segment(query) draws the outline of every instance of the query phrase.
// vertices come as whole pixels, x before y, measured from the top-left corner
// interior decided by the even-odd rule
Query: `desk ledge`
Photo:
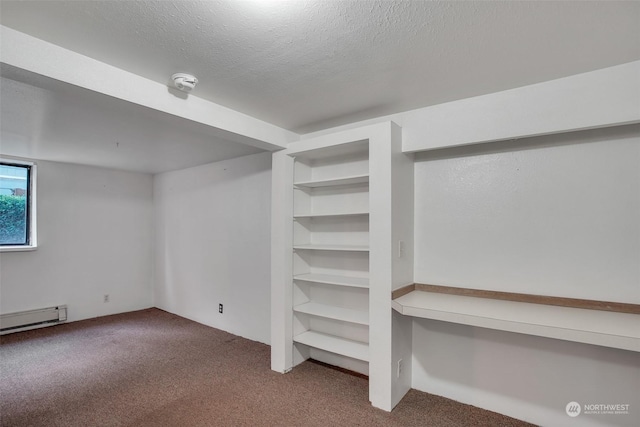
[[[393,292],[392,308],[404,315],[506,331],[597,345],[640,352],[640,305],[541,296],[438,286],[433,285],[413,284]]]

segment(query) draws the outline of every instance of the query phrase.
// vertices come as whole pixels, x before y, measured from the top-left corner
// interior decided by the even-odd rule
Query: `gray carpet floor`
[[[351,374],[308,360],[285,375],[270,371],[270,347],[202,325],[158,309],[149,309],[129,313],[70,323],[42,329],[6,335],[0,338],[0,414],[2,426],[357,426],[522,426],[528,424],[502,415],[412,389],[391,413],[373,408],[368,401],[368,382],[365,377]]]

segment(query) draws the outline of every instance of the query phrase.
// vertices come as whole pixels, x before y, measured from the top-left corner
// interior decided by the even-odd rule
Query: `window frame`
[[[0,252],[32,251],[37,249],[37,199],[36,195],[37,181],[37,162],[0,156],[0,164],[8,166],[28,167],[27,183],[28,181],[27,198],[27,222],[26,226],[27,230],[27,243],[22,245],[17,245],[13,244],[7,245],[0,245]]]

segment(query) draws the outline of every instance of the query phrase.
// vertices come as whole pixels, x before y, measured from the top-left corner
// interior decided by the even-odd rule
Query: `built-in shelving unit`
[[[293,286],[293,342],[303,358],[310,357],[333,364],[339,363],[340,358],[356,359],[357,363],[348,360],[345,365],[367,374],[369,368],[361,362],[368,361],[368,335],[369,313],[368,304],[369,200],[369,150],[368,141],[357,141],[347,147],[343,145],[299,152],[294,156],[293,175]]]
[[[394,316],[389,295],[391,290],[412,281],[413,213],[413,160],[401,152],[401,130],[397,125],[387,122],[291,143],[287,149],[274,153],[272,175],[272,284],[271,335],[272,369],[284,373],[308,358],[369,375],[369,398],[374,406],[390,411],[410,387],[410,370],[404,370],[399,379],[391,365],[411,358],[409,336],[391,334],[402,327],[403,316]],[[395,249],[401,242],[409,253],[397,259]],[[392,199],[392,189],[402,189]]]

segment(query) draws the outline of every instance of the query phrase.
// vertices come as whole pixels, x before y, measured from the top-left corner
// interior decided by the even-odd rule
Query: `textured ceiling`
[[[0,81],[0,116],[2,123],[0,134],[2,154],[21,157],[88,165],[147,173],[165,172],[261,152],[262,150],[238,143],[220,139],[210,127],[64,83],[3,65]]]
[[[236,1],[17,1],[1,1],[1,24],[165,84],[174,72],[193,72],[201,81],[193,94],[296,132],[302,133],[360,120],[558,78],[640,59],[640,2],[578,1],[491,2],[274,0]]]

